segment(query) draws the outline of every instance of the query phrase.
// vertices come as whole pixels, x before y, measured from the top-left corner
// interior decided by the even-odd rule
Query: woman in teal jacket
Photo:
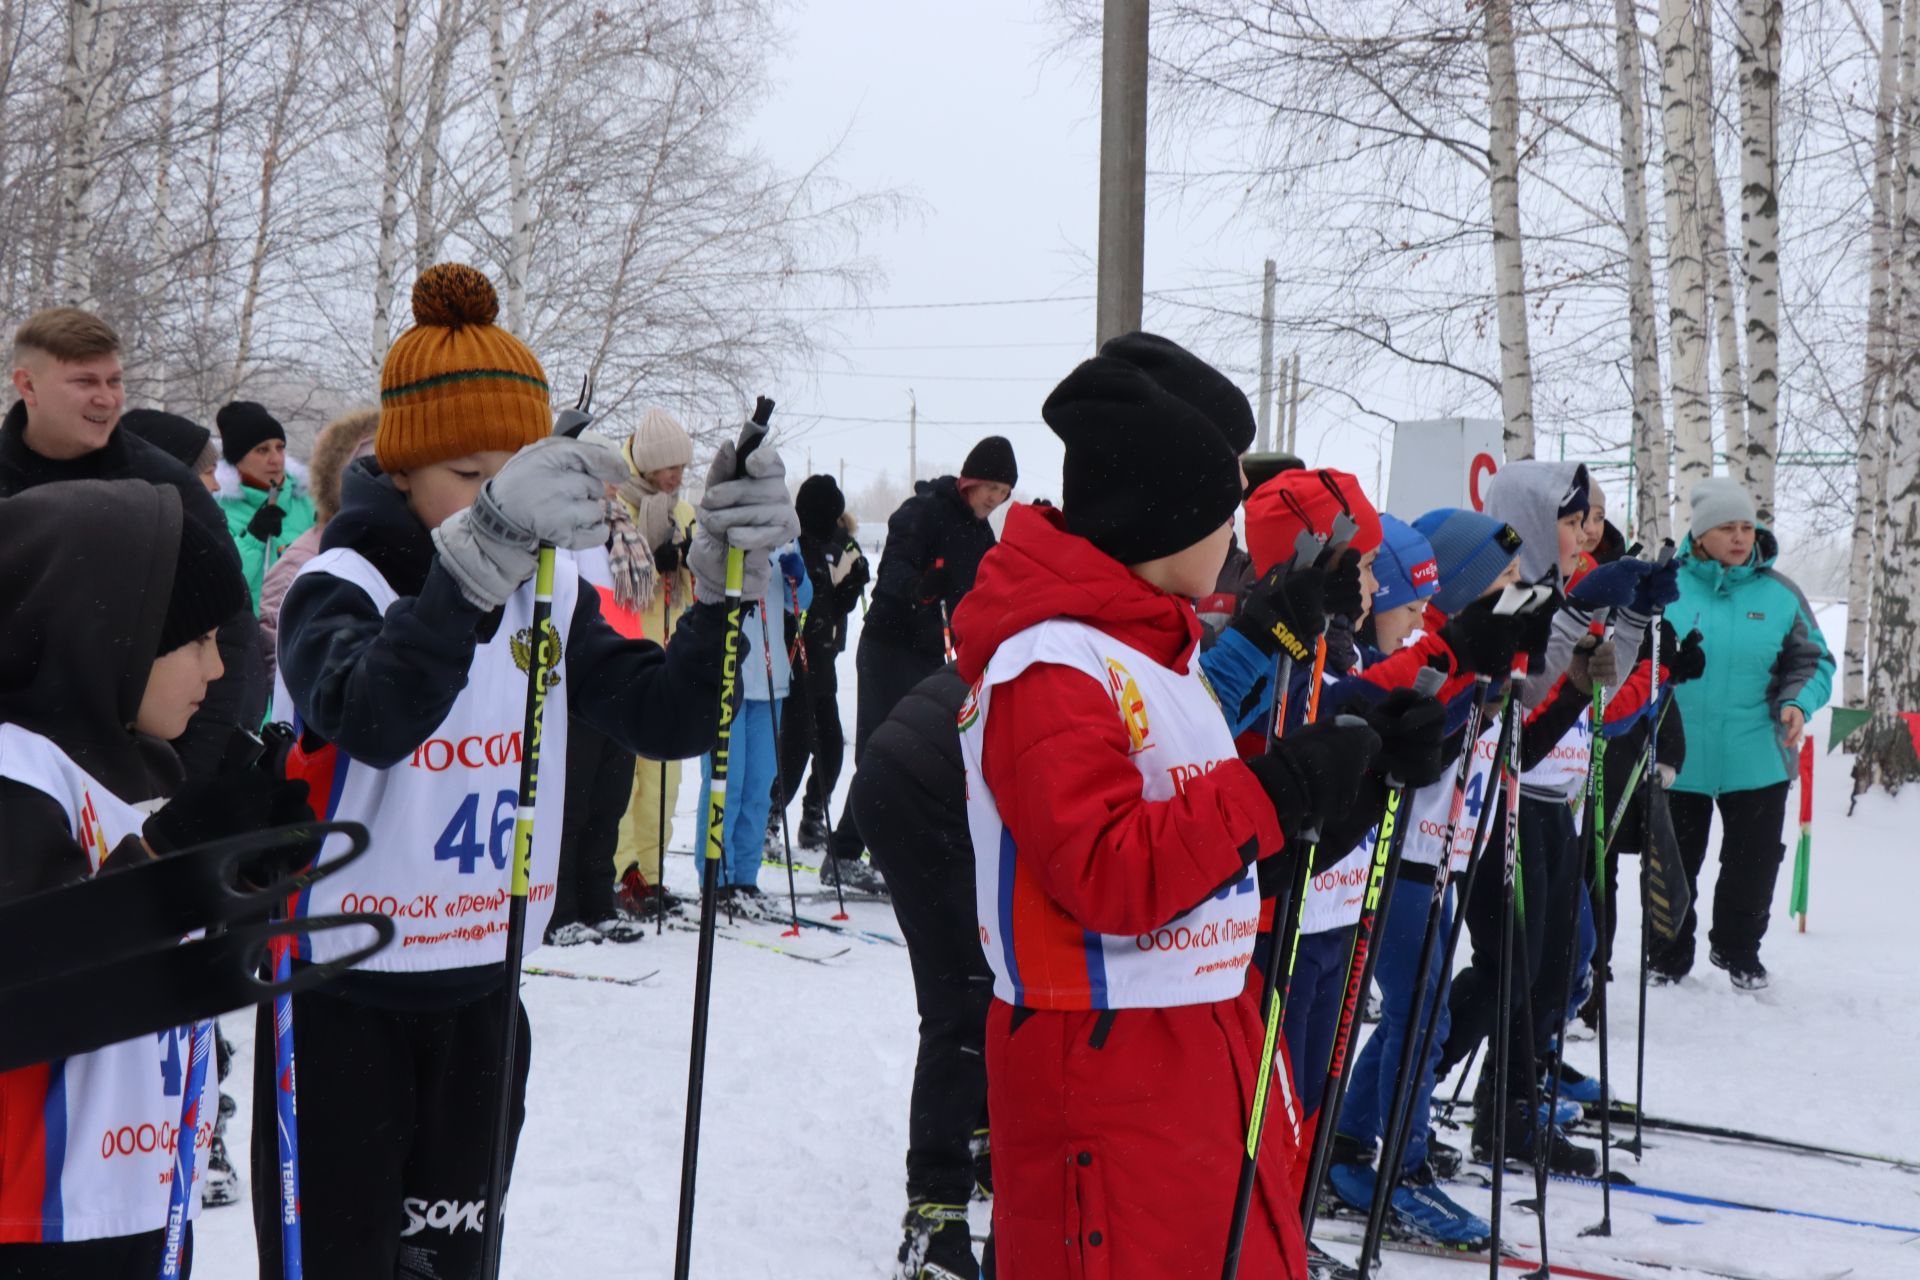
[[[1835,665],[1809,605],[1793,582],[1773,568],[1779,545],[1770,530],[1755,523],[1755,505],[1732,479],[1713,476],[1693,490],[1691,532],[1681,547],[1680,596],[1667,612],[1677,631],[1699,628],[1709,660],[1703,677],[1672,690],[1689,737],[1685,761],[1671,787],[1670,810],[1690,882],[1697,882],[1717,801],[1724,832],[1709,941],[1710,960],[1743,989],[1762,989],[1768,977],[1758,955],[1785,846],[1780,842],[1788,788],[1806,722],[1828,699]],[[1649,957],[1654,979],[1673,982],[1691,969],[1696,918],[1690,909],[1678,938]]]

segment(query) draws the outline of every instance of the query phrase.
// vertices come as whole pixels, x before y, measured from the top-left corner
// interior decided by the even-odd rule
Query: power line
[[[794,372],[824,377],[838,377],[924,381],[984,382],[990,383],[1013,382],[1042,383],[1059,381],[1058,376],[1006,375],[957,375],[816,369],[794,371]]]
[[[1078,341],[1046,341],[1040,342],[939,343],[875,345],[859,344],[838,346],[834,349],[845,351],[932,351],[957,350],[1003,350],[1075,348],[1086,349],[1090,344]]]
[[[997,420],[946,420],[923,418],[918,419],[922,426],[968,427],[994,426],[1007,427],[1041,425],[1035,419]],[[821,421],[890,425],[904,425],[904,417],[869,417],[836,415],[795,410],[796,416],[802,416]]]
[[[762,311],[797,313],[826,313],[985,308],[1096,301],[1097,294],[1081,294],[992,299],[898,303],[776,306],[762,307]],[[1232,286],[1228,284],[1216,283],[1149,291],[1146,296],[1158,298],[1168,294],[1215,291]]]

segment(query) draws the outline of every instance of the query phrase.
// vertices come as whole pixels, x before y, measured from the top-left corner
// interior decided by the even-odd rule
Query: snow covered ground
[[[860,1280],[885,1276],[899,1239],[908,1092],[916,1041],[913,993],[904,949],[810,932],[799,944],[816,952],[851,948],[829,967],[801,962],[735,942],[718,943],[693,1273],[717,1279]],[[1787,915],[1785,871],[1764,955],[1774,979],[1765,993],[1737,993],[1704,959],[1684,983],[1650,992],[1646,1106],[1653,1113],[1920,1160],[1920,1017],[1913,1012],[1920,962],[1912,905],[1920,898],[1920,797],[1866,797],[1849,819],[1844,755],[1819,758],[1809,933],[1799,935]],[[695,951],[694,935],[672,931],[635,945],[541,950],[530,964],[649,979],[637,987],[529,976],[524,989],[534,1031],[529,1116],[518,1162],[505,1247],[510,1277],[661,1277],[671,1274]],[[1893,1231],[1615,1193],[1611,1241],[1578,1238],[1599,1216],[1599,1191],[1554,1183],[1549,1216],[1555,1262],[1633,1278],[1725,1273],[1768,1280],[1897,1280],[1920,1276],[1920,1174],[1652,1133],[1643,1163],[1617,1153],[1614,1166],[1647,1185],[1782,1208],[1912,1227]],[[1632,1097],[1637,898],[1634,859],[1623,868],[1620,972],[1612,999],[1616,1093]],[[254,1276],[251,1218],[242,1206],[201,1217],[196,1275],[214,1280]],[[226,1088],[242,1103],[228,1142],[237,1157],[247,1151],[252,1016],[226,1020],[240,1055]],[[1461,1263],[1391,1254],[1386,1275],[1415,1278],[1469,1275]],[[1532,1194],[1531,1182],[1511,1180],[1506,1218],[1509,1239],[1534,1240],[1537,1220],[1511,1204]],[[850,904],[857,925],[894,931],[887,906]],[[690,847],[695,786],[682,788],[678,848]],[[674,857],[667,871],[678,889],[693,889],[696,863]],[[1574,1043],[1570,1060],[1586,1071],[1598,1069],[1595,1044]],[[1457,1198],[1485,1213],[1487,1192],[1460,1186]],[[850,654],[841,693],[851,731],[853,690]],[[1666,1264],[1666,1270],[1611,1261],[1627,1255]],[[1837,640],[1838,614],[1821,620]],[[1825,715],[1811,729],[1824,746]]]

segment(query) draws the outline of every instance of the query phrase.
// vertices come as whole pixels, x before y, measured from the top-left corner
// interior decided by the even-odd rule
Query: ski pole
[[[1442,860],[1435,868],[1435,884],[1428,906],[1415,980],[1409,991],[1408,1007],[1402,1019],[1403,1037],[1393,1093],[1383,1129],[1381,1153],[1357,1270],[1366,1277],[1379,1243],[1378,1232],[1384,1229],[1385,1213],[1398,1179],[1408,1135],[1412,1100],[1427,1069],[1433,1023],[1424,1037],[1419,1031],[1426,1013],[1426,992],[1433,975],[1446,896],[1451,877],[1452,853],[1466,799],[1483,722],[1490,679],[1483,674],[1476,677],[1463,740],[1463,750],[1454,782],[1448,818],[1440,843]],[[1444,982],[1434,988],[1435,1008],[1444,994]]]
[[[1581,1236],[1611,1236],[1611,1145],[1608,995],[1611,965],[1611,939],[1609,925],[1613,909],[1607,875],[1606,852],[1611,833],[1604,825],[1605,791],[1604,769],[1605,753],[1604,723],[1606,694],[1599,682],[1594,683],[1593,746],[1590,779],[1589,820],[1593,828],[1596,952],[1603,941],[1607,944],[1605,958],[1594,971],[1593,980],[1597,986],[1597,1023],[1601,1101],[1601,1143],[1603,1212],[1600,1222],[1582,1230]],[[1563,1025],[1560,1051],[1556,1054],[1554,1095],[1556,1100],[1564,1055],[1565,1032]]]
[[[501,1046],[500,1073],[484,1207],[483,1276],[496,1280],[500,1272],[504,1225],[504,1207],[520,1013],[519,988],[523,961],[545,706],[562,648],[551,618],[556,558],[553,546],[542,544],[537,554],[531,622],[521,768],[515,818],[506,943],[506,979],[501,990]],[[562,412],[555,424],[555,435],[574,437],[590,422],[591,387],[585,385],[574,409]]]
[[[1351,947],[1344,988],[1344,996],[1322,1090],[1322,1114],[1315,1132],[1301,1206],[1304,1234],[1310,1238],[1317,1212],[1319,1192],[1330,1157],[1332,1140],[1344,1102],[1346,1068],[1353,1031],[1378,964],[1379,953],[1373,944],[1384,902],[1390,903],[1396,886],[1406,829],[1400,820],[1408,790],[1407,784],[1389,775],[1387,802],[1377,827],[1367,890]],[[1428,666],[1416,674],[1413,691],[1431,698],[1445,681],[1441,672]]]
[[[713,753],[701,891],[701,908],[674,1270],[675,1280],[686,1280],[690,1272],[693,1218],[705,1059],[716,931],[717,876],[723,849],[726,795],[732,728],[739,706],[739,675],[745,560],[743,549],[728,546],[725,575],[726,614],[718,732]],[[735,476],[743,476],[750,453],[763,441],[774,402],[760,396],[752,420],[743,431],[737,445]]]
[[[1501,1250],[1500,1222],[1502,1215],[1507,1132],[1509,1044],[1512,1019],[1511,1005],[1514,952],[1515,885],[1519,853],[1518,717],[1520,703],[1517,696],[1510,696],[1506,709],[1508,749],[1502,765],[1506,790],[1503,872],[1495,1042],[1490,1051],[1494,1061],[1492,1136],[1492,1186],[1491,1190],[1489,1280],[1498,1280]],[[1508,677],[1515,691],[1525,675],[1524,662],[1517,662]]]
[[[184,1081],[179,1121],[175,1136],[162,1259],[159,1275],[162,1280],[174,1280],[183,1275],[182,1253],[192,1196],[197,1194],[194,1187],[199,1110],[205,1088],[207,1068],[214,1035],[214,1022],[208,1020],[191,1025],[188,1031],[188,1063]]]
[[[659,790],[656,798],[657,844],[658,863],[654,893],[656,900],[656,936],[663,934],[666,912],[666,890],[664,886],[666,813],[666,800],[668,769],[667,762],[663,759],[659,764]]]
[[[499,1276],[503,1235],[503,1216],[519,1022],[519,986],[523,960],[544,717],[548,685],[559,648],[551,620],[555,558],[552,546],[540,547],[535,579],[532,631],[522,764],[515,824],[506,947],[506,977],[499,1002],[502,1012],[500,1074],[485,1204],[483,1248],[484,1276]]]
[[[954,652],[949,613],[946,603],[943,599],[939,604],[942,622],[944,655],[945,661],[951,664],[954,660]]]
[[[1648,924],[1650,900],[1647,867],[1655,837],[1655,815],[1658,784],[1658,738],[1661,716],[1657,715],[1649,730],[1645,752],[1643,830],[1644,849],[1639,877],[1641,905],[1640,938],[1641,957],[1636,1034],[1635,1123],[1630,1151],[1638,1162],[1643,1155],[1643,1129],[1647,1004],[1651,950]],[[1650,624],[1652,636],[1649,691],[1650,705],[1659,705],[1663,611],[1656,611]]]
[[[801,932],[797,912],[797,893],[795,888],[792,847],[788,832],[786,811],[787,799],[781,748],[780,710],[775,695],[768,622],[766,616],[766,604],[764,596],[760,602],[760,627],[763,639],[763,654],[768,685],[768,704],[773,737],[776,772],[776,794],[779,798],[778,809],[789,889],[791,925],[779,936],[798,937]]]

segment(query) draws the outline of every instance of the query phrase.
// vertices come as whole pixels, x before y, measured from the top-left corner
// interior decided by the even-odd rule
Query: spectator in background
[[[1714,898],[1709,957],[1740,989],[1764,989],[1769,975],[1759,956],[1784,847],[1781,837],[1788,788],[1807,720],[1829,700],[1834,663],[1808,602],[1793,582],[1774,568],[1780,545],[1771,530],[1757,523],[1754,501],[1731,477],[1708,477],[1692,489],[1690,532],[1680,549],[1679,599],[1667,610],[1677,629],[1699,629],[1708,658],[1703,677],[1674,688],[1677,709],[1690,727],[1685,758],[1669,793],[1669,808],[1689,882],[1699,878],[1716,804],[1724,826]],[[1649,957],[1655,980],[1672,982],[1689,972],[1694,956],[1695,911],[1688,910],[1678,938]]]
[[[996,541],[987,517],[1009,499],[1018,474],[1012,445],[1004,437],[990,436],[975,444],[958,475],[917,482],[914,493],[890,516],[886,541],[856,657],[859,690],[854,761],[856,769],[866,741],[902,696],[944,664],[950,616],[973,584],[979,562]],[[861,890],[880,891],[881,879],[860,861],[864,846],[855,816],[846,808],[831,841],[823,878],[840,877]]]
[[[798,832],[799,847],[814,851],[825,849],[829,834],[827,811],[843,762],[845,743],[838,707],[837,658],[845,647],[848,618],[870,578],[867,560],[852,532],[856,524],[833,477],[824,474],[808,477],[796,495],[796,510],[802,526],[798,546],[813,593],[813,601],[801,617],[798,634],[800,661],[793,674],[794,688],[783,709],[780,778],[785,788],[781,807],[791,803],[812,760]]]
[[[216,497],[225,515],[228,529],[238,550],[253,607],[259,612],[263,579],[281,552],[314,524],[316,514],[302,474],[289,465],[284,427],[262,406],[252,401],[234,401],[222,407],[216,416],[225,468],[219,469]]]
[[[633,582],[643,638],[669,645],[678,620],[692,602],[692,576],[684,563],[695,512],[680,495],[685,470],[692,460],[692,440],[682,425],[663,408],[650,407],[620,449],[632,477],[620,487],[619,501],[628,519],[615,522],[608,555],[613,572]],[[620,905],[629,912],[640,910],[649,896],[663,891],[662,853],[672,840],[674,807],[680,784],[680,762],[639,758],[633,772],[630,797],[619,829],[613,862]]]
[[[318,552],[325,527],[339,509],[342,477],[349,462],[372,453],[374,436],[379,420],[379,408],[370,406],[349,411],[329,422],[317,436],[309,466],[314,523],[290,542],[263,576],[259,596],[259,620],[264,639],[268,678],[271,682],[275,669],[278,613],[287,590],[300,568]]]
[[[63,306],[37,312],[21,325],[14,338],[12,382],[19,398],[0,423],[0,499],[60,480],[137,478],[178,489],[184,513],[210,530],[225,532],[226,524],[204,485],[173,457],[135,434],[118,430],[125,399],[120,340],[113,328],[95,314]],[[214,775],[237,727],[255,728],[264,716],[267,691],[252,610],[241,610],[219,627],[217,639],[224,672],[213,681],[184,733],[171,743],[190,780]]]
[[[209,430],[188,418],[157,409],[133,409],[122,414],[121,426],[173,457],[197,477],[210,494],[217,491],[216,467],[220,459],[220,451]]]

